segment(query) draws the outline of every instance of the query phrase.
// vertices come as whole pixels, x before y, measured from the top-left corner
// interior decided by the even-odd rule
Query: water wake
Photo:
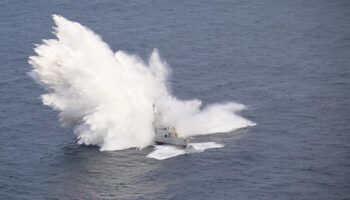
[[[169,91],[168,77],[171,69],[161,59],[156,49],[152,54],[147,62],[135,55],[131,55],[121,51],[114,53],[106,43],[97,35],[89,29],[76,22],[70,21],[61,16],[53,15],[55,24],[54,33],[58,39],[43,40],[43,44],[39,45],[34,49],[37,55],[29,57],[29,62],[33,68],[29,74],[34,80],[45,88],[48,93],[41,96],[43,104],[51,107],[59,112],[60,123],[65,127],[73,127],[74,132],[78,139],[78,144],[93,145],[99,145],[101,150],[120,150],[134,147],[143,148],[152,144],[154,136],[153,122],[155,117],[153,105],[162,114],[161,119],[162,123],[174,126],[178,131],[180,136],[186,137],[221,132],[226,132],[245,127],[254,125],[254,123],[236,114],[243,109],[243,105],[230,102],[219,104],[210,105],[203,108],[200,100],[180,100],[173,96]]]
[[[154,158],[152,159],[162,160],[170,158],[181,155],[195,153],[199,153],[204,151],[207,149],[213,149],[220,148],[224,147],[224,145],[213,142],[207,142],[203,143],[190,143],[186,149],[177,148],[177,147],[169,145],[156,145],[154,151],[147,155],[148,158]]]

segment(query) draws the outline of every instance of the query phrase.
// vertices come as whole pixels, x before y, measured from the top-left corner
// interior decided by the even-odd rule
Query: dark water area
[[[0,0],[0,199],[168,199],[177,200],[218,199],[222,200],[245,199],[350,199],[350,2],[328,0],[264,1],[122,1],[108,0],[74,1],[64,0],[60,1],[42,0],[32,1]],[[42,105],[38,97],[45,91],[25,75],[31,68],[27,61],[28,56],[33,55],[34,44],[40,44],[42,39],[53,38],[51,14],[58,14],[89,27],[101,36],[114,51],[123,50],[147,58],[154,48],[158,48],[163,58],[174,69],[171,81],[173,93],[181,99],[199,98],[205,103],[234,101],[242,103],[250,107],[241,114],[258,125],[231,133],[210,135],[196,138],[195,141],[212,141],[225,144],[225,148],[208,150],[202,153],[184,155],[161,161],[145,157],[153,148],[148,148],[141,151],[133,149],[110,152],[101,152],[95,147],[78,146],[71,130],[60,127],[56,112]]]

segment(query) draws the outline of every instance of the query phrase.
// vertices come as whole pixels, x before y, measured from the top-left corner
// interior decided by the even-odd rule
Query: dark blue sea
[[[289,1],[267,0],[166,1],[144,0],[135,1],[109,0],[38,0],[34,1],[0,0],[0,199],[8,200],[17,199],[86,199],[149,200],[153,199],[190,200],[265,200],[312,199],[343,200],[350,199],[350,0],[299,0]],[[32,68],[27,62],[29,56],[34,54],[33,48],[44,39],[52,38],[53,14],[58,14],[89,27],[102,37],[114,51],[123,50],[147,58],[154,48],[158,48],[162,57],[171,66],[173,73],[171,80],[173,94],[182,99],[200,98],[206,104],[217,102],[234,101],[248,106],[242,115],[258,125],[229,133],[218,134],[196,137],[195,141],[212,141],[226,145],[219,149],[209,149],[204,152],[179,156],[161,161],[145,157],[153,148],[100,152],[98,147],[79,146],[71,129],[62,128],[58,121],[58,113],[47,107],[43,106],[39,98],[45,91],[26,74]]]

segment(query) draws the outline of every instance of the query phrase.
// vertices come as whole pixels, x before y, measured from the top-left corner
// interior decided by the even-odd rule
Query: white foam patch
[[[213,142],[208,142],[204,143],[190,143],[187,148],[184,149],[169,145],[155,145],[155,150],[146,156],[149,158],[157,159],[158,160],[162,160],[174,157],[185,154],[195,153],[199,153],[204,151],[207,149],[220,148],[224,147],[224,145]]]

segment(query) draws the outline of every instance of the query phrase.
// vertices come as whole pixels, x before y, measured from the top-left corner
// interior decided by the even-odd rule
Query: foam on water
[[[93,145],[98,145],[101,150],[120,150],[134,147],[139,148],[147,147],[153,143],[154,133],[153,123],[155,118],[154,108],[161,113],[161,123],[173,126],[178,130],[179,136],[186,137],[221,132],[231,131],[236,129],[254,125],[254,123],[238,115],[238,112],[244,109],[243,105],[231,102],[219,103],[203,107],[201,101],[197,99],[191,100],[181,100],[170,94],[168,79],[171,70],[160,57],[158,51],[154,50],[147,62],[136,56],[120,51],[114,53],[108,45],[94,32],[78,23],[70,21],[61,16],[54,15],[53,18],[55,23],[54,32],[56,39],[43,40],[43,44],[38,45],[35,49],[37,55],[29,57],[29,62],[33,68],[29,74],[34,80],[45,88],[47,92],[41,96],[43,104],[51,107],[59,112],[60,123],[65,127],[73,127],[74,132],[78,139],[78,144]],[[172,149],[171,147],[156,147],[156,151],[163,148]]]
[[[155,145],[155,150],[146,156],[149,158],[153,158],[158,160],[162,160],[166,159],[185,154],[198,153],[205,151],[207,149],[220,148],[224,147],[224,145],[213,142],[207,142],[203,143],[190,143],[188,148],[184,149],[169,145]]]

